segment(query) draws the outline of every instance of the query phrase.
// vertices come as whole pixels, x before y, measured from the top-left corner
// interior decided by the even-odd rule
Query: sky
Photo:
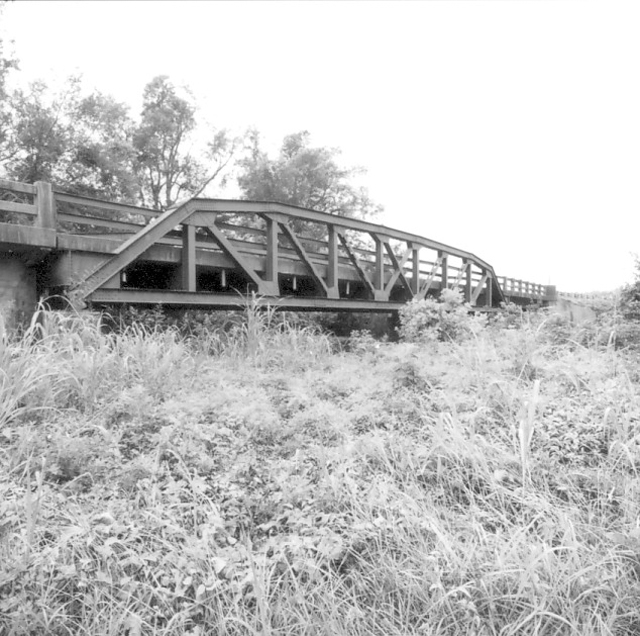
[[[10,41],[21,65],[20,82],[42,78],[54,83],[81,72],[86,86],[110,93],[139,112],[143,86],[156,75],[167,74],[175,84],[189,86],[210,123],[240,132],[253,125],[274,149],[286,134],[308,129],[315,145],[341,148],[343,163],[368,169],[360,181],[386,210],[377,222],[468,250],[492,265],[497,274],[556,286],[561,291],[584,292],[613,289],[634,279],[634,257],[640,246],[640,2],[620,0],[475,0],[319,2],[189,2],[18,0],[5,6],[0,31]]]

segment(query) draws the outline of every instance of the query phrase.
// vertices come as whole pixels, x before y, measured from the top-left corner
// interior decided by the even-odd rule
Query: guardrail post
[[[51,184],[43,181],[38,181],[34,184],[36,188],[35,202],[37,213],[36,226],[45,229],[56,229],[56,213],[54,196]]]

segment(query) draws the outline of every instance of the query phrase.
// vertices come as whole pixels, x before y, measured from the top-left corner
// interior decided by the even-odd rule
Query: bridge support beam
[[[493,307],[493,278],[489,275],[487,279],[486,285],[486,289],[485,306],[488,307]]]
[[[420,250],[419,247],[412,246],[412,271],[411,290],[414,296],[414,297],[419,293],[420,287],[420,263],[419,254]]]
[[[191,225],[183,225],[182,232],[182,289],[191,292],[196,292],[196,228]]]
[[[268,281],[277,283],[278,279],[278,223],[271,218],[265,216],[267,230],[266,235],[266,250],[265,273],[265,279]]]
[[[330,298],[338,298],[339,294],[338,285],[339,281],[338,264],[338,233],[334,225],[328,225],[328,253],[327,276],[326,284]]]
[[[387,301],[388,299],[388,294],[385,289],[384,245],[384,238],[375,234],[371,234],[371,235],[375,242],[375,258],[374,281],[374,300]]]
[[[447,254],[442,251],[438,251],[438,257],[441,263],[441,289],[446,289],[448,286],[448,258]]]

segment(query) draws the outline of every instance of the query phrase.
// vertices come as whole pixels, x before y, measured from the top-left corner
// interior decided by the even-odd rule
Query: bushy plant
[[[370,331],[366,330],[353,330],[346,342],[346,346],[348,350],[359,354],[374,353],[380,348],[380,341],[376,339]]]
[[[640,318],[640,289],[640,258],[637,254],[635,257],[635,264],[634,281],[622,287],[620,297],[622,305],[629,317]]]
[[[634,281],[622,287],[615,297],[611,320],[612,326],[613,340],[617,348],[635,348],[640,347],[640,258],[636,254],[635,263]]]
[[[423,300],[414,300],[402,307],[399,312],[400,322],[399,332],[401,339],[409,342],[428,341],[461,341],[471,336],[482,328],[486,322],[486,318],[471,315],[471,307],[464,301],[460,292],[449,289],[444,289],[437,300],[433,298],[427,298]]]
[[[448,335],[425,351],[421,340],[381,345],[367,334],[356,335],[354,350],[331,355],[325,335],[252,303],[240,320],[222,327],[211,323],[185,340],[176,328],[132,326],[113,334],[70,316],[42,319],[39,339],[0,338],[8,347],[0,351],[9,416],[0,430],[0,634],[26,634],[202,636],[211,632],[227,636],[327,634],[383,636],[585,634],[636,634],[640,629],[637,613],[640,498],[638,358],[612,348],[577,346],[549,335],[560,331],[543,312],[524,312],[516,329],[480,329],[458,298],[449,315],[440,316],[437,302],[430,330]],[[470,321],[474,339],[452,329]],[[27,368],[48,373],[29,377]]]
[[[523,317],[523,308],[512,302],[501,303],[501,310],[492,315],[490,323],[491,326],[498,329],[514,329],[519,327],[522,325]]]

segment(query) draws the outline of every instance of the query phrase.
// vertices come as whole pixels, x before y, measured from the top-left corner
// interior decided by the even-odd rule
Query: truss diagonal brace
[[[489,272],[485,271],[477,287],[473,290],[470,301],[470,305],[475,305],[480,294],[485,284],[489,278]]]
[[[341,232],[337,232],[338,237],[349,258],[361,279],[364,283],[373,298],[375,298],[376,292],[375,288],[370,278],[367,273],[363,268],[359,260],[350,247],[346,239]]]
[[[208,225],[205,229],[212,237],[224,252],[228,256],[236,262],[243,271],[252,281],[257,286],[259,294],[278,296],[279,292],[277,281],[268,281],[264,280],[260,277],[237,249],[231,243],[222,232],[221,230],[214,225]]]
[[[82,282],[71,290],[78,292],[83,299],[108,281],[152,246],[155,242],[163,237],[176,226],[181,224],[194,213],[195,203],[190,200],[182,204],[171,208],[158,217],[155,223],[148,225],[132,236],[115,250],[113,255],[102,263]]]
[[[455,281],[448,287],[454,290],[460,284],[464,276],[467,271],[471,266],[471,261],[465,261],[462,266]]]
[[[414,295],[410,284],[405,275],[403,269],[412,254],[413,250],[411,246],[407,248],[401,259],[399,261],[390,244],[388,241],[384,241],[385,248],[392,262],[394,269],[394,271],[391,276],[385,287],[385,293],[389,294],[398,279],[399,278],[410,293],[412,298]]]
[[[294,232],[286,221],[282,221],[276,216],[269,214],[265,214],[265,217],[277,222],[283,233],[289,240],[299,258],[306,266],[310,272],[313,279],[322,289],[327,298],[333,298],[338,297],[337,293],[337,289],[333,288],[330,289],[309,257],[304,247]]]
[[[438,268],[443,264],[444,258],[439,256],[434,263],[431,270],[424,283],[422,287],[416,295],[415,297],[420,300],[424,300],[435,278]]]

